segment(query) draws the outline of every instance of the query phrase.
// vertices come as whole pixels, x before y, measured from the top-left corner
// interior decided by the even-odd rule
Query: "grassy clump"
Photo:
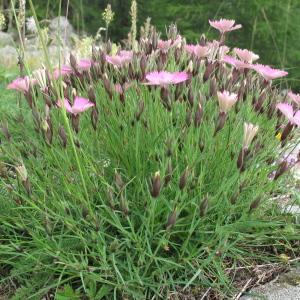
[[[276,163],[282,143],[274,137],[279,124],[284,121],[274,110],[274,104],[281,99],[277,87],[265,82],[252,70],[238,72],[238,77],[233,81],[233,69],[225,65],[213,55],[209,59],[190,56],[184,49],[184,43],[170,47],[166,53],[157,48],[157,34],[153,29],[146,38],[140,41],[131,61],[120,68],[109,64],[105,56],[110,53],[109,43],[94,51],[91,67],[87,70],[80,70],[78,61],[71,57],[72,72],[54,81],[50,69],[46,73],[46,90],[34,84],[24,95],[31,107],[24,101],[19,111],[6,113],[2,120],[8,130],[3,130],[1,149],[0,241],[0,263],[3,284],[14,282],[17,289],[12,299],[38,299],[47,294],[55,294],[58,299],[75,299],[81,297],[91,299],[125,299],[166,298],[175,293],[182,292],[197,294],[209,286],[221,297],[231,297],[235,292],[233,278],[226,270],[240,266],[250,266],[257,263],[280,261],[279,254],[298,255],[294,241],[299,237],[299,228],[290,216],[280,213],[272,197],[283,193],[282,176],[273,181],[271,174],[279,169]],[[146,73],[159,69],[171,71],[186,70],[191,78],[178,85],[151,87],[144,85]],[[216,132],[220,110],[216,92],[225,88],[238,94],[238,103],[229,111],[223,128]],[[88,98],[95,104],[90,110],[77,114],[66,114],[66,109],[57,107],[57,100],[66,97],[72,102],[75,94]],[[236,166],[243,144],[243,122],[250,122],[260,127],[245,156],[242,165]],[[176,34],[173,27],[168,38],[176,45]],[[259,111],[256,104],[263,94],[265,98]],[[121,84],[121,91],[116,92],[115,84]],[[131,85],[125,92],[125,82]],[[204,80],[203,74],[210,75]]]

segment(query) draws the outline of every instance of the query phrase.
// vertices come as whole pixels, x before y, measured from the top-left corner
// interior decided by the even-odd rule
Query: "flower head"
[[[119,55],[114,55],[112,56],[106,55],[106,61],[111,64],[117,67],[120,67],[131,61],[133,57],[133,52],[131,51],[120,51]]]
[[[158,49],[165,53],[171,48],[172,44],[172,40],[168,39],[170,40],[163,41],[165,40],[159,40],[157,45]]]
[[[290,122],[300,127],[300,110],[299,110],[296,112],[294,112],[292,105],[291,105],[288,103],[281,103],[277,104],[276,108],[280,110],[283,115],[286,116],[289,121]]]
[[[146,76],[147,81],[148,79],[147,85],[156,85],[165,86],[171,84],[177,84],[186,81],[189,77],[188,73],[184,72],[172,72],[174,73],[163,71],[156,71],[154,72],[148,73]]]
[[[190,54],[194,55],[199,58],[203,58],[208,56],[210,52],[210,48],[207,46],[202,46],[198,45],[188,44],[189,45],[185,45],[185,50]]]
[[[226,113],[230,110],[237,101],[238,99],[238,95],[234,93],[231,93],[227,91],[219,92],[218,90],[217,95],[219,103],[220,111]]]
[[[251,51],[246,49],[243,49],[235,48],[234,51],[240,59],[246,62],[251,64],[254,61],[258,60],[259,58],[260,57]]]
[[[222,61],[231,65],[237,69],[241,69],[250,68],[250,65],[249,64],[235,58],[236,57],[228,56],[227,55],[223,57]]]
[[[84,71],[89,70],[91,68],[92,62],[90,59],[82,59],[78,62],[77,66],[79,70]]]
[[[29,92],[31,82],[32,83],[34,83],[30,78],[29,76],[25,76],[24,78],[20,77],[21,78],[17,78],[10,83],[7,87],[8,89],[12,89],[20,92],[27,93]]]
[[[300,94],[294,94],[293,92],[289,92],[288,94],[289,98],[295,102],[296,104],[300,106]]]
[[[74,115],[76,115],[82,112],[83,112],[89,108],[94,106],[95,104],[89,101],[89,99],[84,98],[76,96],[74,100],[74,102],[72,106],[69,101],[69,100],[65,98],[63,104],[62,101],[60,99],[57,103],[58,108],[59,107],[63,107],[61,106],[64,105],[65,109],[70,113]]]
[[[219,19],[221,20],[213,21],[209,20],[209,25],[216,29],[222,34],[224,34],[224,33],[239,29],[243,26],[239,24],[236,24],[235,26],[235,20]]]
[[[256,126],[251,123],[246,123],[245,121],[244,126],[244,130],[243,147],[244,149],[248,149],[255,136],[256,135],[259,128],[259,126]]]
[[[64,65],[62,65],[61,68],[56,68],[53,73],[53,76],[56,81],[60,76],[64,77],[64,76],[72,73],[73,71],[73,70],[70,66]]]
[[[114,17],[114,13],[111,8],[111,6],[109,3],[106,8],[102,14],[102,17],[106,24],[107,27],[111,22],[112,22]]]
[[[262,76],[263,76],[265,80],[269,81],[278,78],[283,77],[288,75],[288,72],[281,70],[271,68],[270,66],[258,64],[256,64],[251,67],[256,71]]]

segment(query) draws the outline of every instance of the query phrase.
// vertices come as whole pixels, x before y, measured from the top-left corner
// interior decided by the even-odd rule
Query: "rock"
[[[12,36],[8,33],[0,31],[0,49],[1,47],[10,46],[14,46],[14,41]]]
[[[18,55],[17,50],[13,47],[8,45],[2,48],[0,48],[0,66],[4,67],[7,69],[12,68],[17,66],[18,60]]]
[[[71,25],[66,17],[61,16],[55,18],[51,20],[49,27],[49,34],[52,39],[54,44],[57,44],[59,41],[60,38],[66,46],[71,44],[71,38],[74,34],[74,30],[72,25]]]
[[[270,300],[300,300],[300,268],[291,270],[289,273],[282,274],[273,282],[268,283],[264,285],[253,288],[253,289],[240,298],[240,300],[263,300],[261,299]]]

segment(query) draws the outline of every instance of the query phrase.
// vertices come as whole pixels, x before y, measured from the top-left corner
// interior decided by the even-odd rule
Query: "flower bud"
[[[110,99],[111,101],[113,97],[113,96],[111,84],[107,76],[107,74],[104,74],[102,77],[103,84],[106,91]]]
[[[135,114],[135,117],[136,121],[139,121],[142,114],[144,110],[144,101],[142,100],[140,100],[138,104],[138,109]]]
[[[286,140],[288,136],[292,130],[294,125],[290,122],[288,122],[283,131],[281,137],[281,141],[283,142],[282,144],[284,145]]]
[[[62,142],[63,147],[66,148],[67,142],[67,136],[65,130],[63,126],[59,126],[59,131],[58,129],[59,136]]]
[[[180,190],[183,190],[185,187],[187,183],[187,181],[189,174],[189,168],[187,167],[182,174],[179,181],[179,186]]]
[[[188,101],[191,107],[193,107],[194,103],[194,97],[193,92],[191,88],[189,88],[188,93]]]
[[[142,77],[141,80],[144,80],[146,71],[147,63],[146,56],[143,54],[140,60],[140,68],[142,73]]]
[[[113,188],[109,186],[107,190],[107,193],[108,203],[111,209],[114,209],[115,207],[114,198],[115,198],[113,189],[111,189]]]
[[[202,139],[200,139],[199,142],[198,146],[199,145],[200,152],[203,152],[205,145]]]
[[[95,104],[96,102],[96,97],[94,89],[92,85],[90,85],[88,89],[88,99]]]
[[[206,45],[206,37],[203,33],[200,37],[199,43],[200,47],[201,45],[202,47]]]
[[[192,120],[192,112],[189,110],[187,110],[186,114],[185,123],[188,128],[191,124]]]
[[[170,215],[169,215],[166,226],[166,230],[170,230],[175,224],[176,223],[177,215],[176,206]]]
[[[99,118],[99,112],[96,106],[95,105],[92,109],[91,114],[91,121],[93,129],[95,130],[97,129],[97,125]]]
[[[150,188],[150,193],[153,198],[157,198],[159,196],[161,188],[161,182],[160,173],[158,172],[156,172],[154,176],[151,181],[152,181],[151,190]]]
[[[220,112],[216,123],[214,135],[214,137],[217,133],[219,131],[224,127],[226,119],[227,119],[227,114],[224,112]]]
[[[11,135],[8,129],[7,123],[6,122],[2,122],[1,125],[1,130],[5,138],[9,141],[11,140]]]
[[[125,187],[123,186],[125,186],[121,176],[117,171],[116,169],[115,171],[115,183],[118,189],[121,190]]]
[[[164,180],[164,185],[167,186],[171,180],[172,179],[172,175],[173,171],[172,162],[170,158],[167,165],[167,167],[166,174]]]
[[[199,102],[198,107],[198,108],[195,114],[194,119],[194,123],[195,127],[199,127],[202,119],[203,111],[201,104]]]
[[[274,177],[274,180],[276,180],[283,174],[287,171],[289,167],[288,166],[288,162],[285,160],[286,161],[282,161],[279,165]]]
[[[122,212],[123,212],[125,216],[128,216],[129,212],[128,202],[127,201],[123,193],[124,192],[121,192],[120,199],[120,208]]]
[[[258,207],[261,201],[261,199],[262,198],[258,197],[250,204],[249,212],[250,212],[252,211]]]
[[[208,207],[208,196],[207,196],[200,202],[199,209],[199,213],[200,217],[204,217],[206,215]]]
[[[164,87],[162,87],[161,90],[161,99],[164,106],[168,111],[171,111],[172,108],[171,105],[170,97],[168,88]]]
[[[29,196],[31,193],[31,185],[29,180],[27,171],[25,166],[22,162],[22,164],[16,167],[15,168],[17,173],[20,178],[23,185],[25,189]]]
[[[78,115],[72,114],[71,119],[72,126],[74,130],[78,135],[79,132],[79,126],[80,116],[81,115],[77,114]]]
[[[214,76],[212,79],[211,77],[210,84],[210,96],[212,97],[217,95],[217,84],[216,79]]]
[[[206,67],[203,77],[203,82],[206,82],[210,77],[214,70],[214,64],[211,62],[209,62]]]

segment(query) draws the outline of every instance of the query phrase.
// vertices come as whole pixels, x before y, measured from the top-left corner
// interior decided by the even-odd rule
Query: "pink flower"
[[[246,62],[251,64],[252,62],[257,60],[260,57],[251,51],[246,49],[243,49],[235,48],[234,51],[240,59]]]
[[[53,73],[53,76],[56,81],[60,76],[64,77],[64,76],[72,73],[73,71],[71,67],[66,65],[62,65],[60,69],[58,68],[55,69]]]
[[[79,70],[84,71],[89,70],[91,68],[92,62],[90,59],[82,59],[78,62],[77,66]]]
[[[27,93],[29,92],[31,80],[29,76],[25,76],[24,78],[17,78],[10,83],[7,87],[8,89],[12,89],[20,92]]]
[[[147,85],[156,85],[165,86],[171,84],[177,84],[185,81],[190,78],[189,77],[188,73],[184,72],[174,72],[174,73],[163,71],[157,72],[159,71],[157,71],[146,74],[146,78],[148,81]]]
[[[217,94],[219,103],[220,111],[220,112],[227,113],[237,101],[238,99],[238,95],[234,93],[231,93],[227,91],[219,92],[218,90]]]
[[[168,39],[170,40],[163,41],[165,40],[159,40],[158,43],[157,47],[163,52],[165,53],[170,49],[172,44],[172,40]]]
[[[112,64],[117,67],[120,67],[131,61],[133,57],[133,52],[131,51],[120,51],[119,55],[116,55],[112,56],[106,55],[106,61],[111,64]]]
[[[208,56],[210,52],[210,48],[206,46],[204,46],[188,44],[189,45],[185,45],[185,49],[189,54],[194,55],[199,58],[207,57]]]
[[[289,92],[288,95],[290,98],[291,99],[298,105],[300,106],[300,94],[294,94],[293,92]]]
[[[94,106],[95,104],[89,101],[88,99],[76,96],[74,100],[72,107],[68,99],[64,98],[64,102],[62,105],[62,101],[60,99],[57,103],[57,106],[61,108],[64,103],[64,105],[66,110],[70,113],[74,115],[76,115],[82,112],[83,112],[89,108]]]
[[[231,56],[227,56],[227,55],[223,57],[222,61],[231,65],[237,69],[241,69],[250,68],[251,66],[249,64],[235,58]]]
[[[215,28],[215,29],[219,30],[220,33],[223,34],[227,32],[228,32],[239,29],[243,26],[239,24],[235,25],[235,20],[234,20],[221,19],[217,21],[213,21],[209,20],[210,27],[211,26]]]
[[[299,110],[296,112],[294,112],[292,105],[291,105],[288,103],[280,103],[278,104],[277,104],[276,108],[280,110],[282,114],[286,116],[287,118],[291,123],[296,125],[300,127],[300,110]]]
[[[258,64],[256,64],[251,67],[256,71],[262,76],[263,76],[265,80],[269,81],[278,78],[283,77],[288,75],[288,72],[281,70],[271,68],[270,66]]]

